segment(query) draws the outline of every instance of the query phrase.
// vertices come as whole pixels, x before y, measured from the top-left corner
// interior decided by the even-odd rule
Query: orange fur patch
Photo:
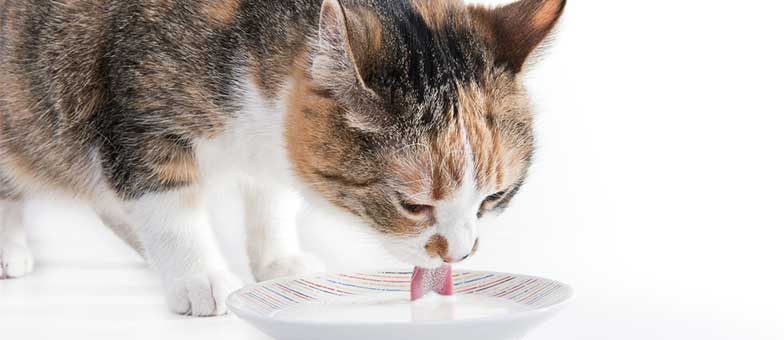
[[[539,30],[545,29],[552,25],[555,20],[558,16],[561,9],[563,5],[563,0],[547,0],[538,8],[536,13],[532,19],[531,24],[534,29]]]
[[[444,199],[459,188],[462,183],[466,167],[465,140],[464,134],[458,122],[456,121],[448,126],[430,141],[430,147],[429,151],[433,160],[430,171],[432,183],[432,198],[436,200]]]
[[[157,166],[155,170],[161,181],[167,184],[181,184],[185,183],[189,184],[198,181],[198,168],[195,160],[191,154],[184,152],[173,151],[173,153],[168,161]]]
[[[208,0],[204,2],[202,9],[202,14],[212,22],[212,23],[223,26],[231,24],[234,20],[241,1],[242,0]]]
[[[500,191],[509,187],[519,178],[526,166],[525,162],[533,148],[529,135],[509,126],[525,125],[530,118],[527,112],[519,112],[518,103],[519,96],[515,96],[516,86],[513,81],[495,81],[493,87],[485,90],[474,84],[465,86],[458,89],[458,103],[473,154],[475,178],[478,188],[485,188],[489,191]],[[495,98],[500,94],[500,99]]]
[[[398,155],[392,158],[390,162],[391,173],[395,175],[399,182],[398,190],[407,194],[417,201],[427,202],[430,198],[432,185],[432,179],[428,176],[423,177],[422,174],[430,173],[431,164],[432,158],[428,154],[426,150],[421,150],[421,147],[411,146],[409,150],[400,150]]]
[[[425,249],[428,255],[432,257],[439,257],[443,258],[447,256],[448,251],[449,247],[448,241],[444,236],[437,234],[431,237],[425,245]]]
[[[314,130],[314,125],[327,124],[329,119],[328,112],[334,111],[336,107],[334,102],[317,95],[310,83],[302,72],[297,72],[294,76],[295,90],[289,95],[289,113],[286,120],[286,137],[290,159],[294,162],[293,169],[301,176],[311,181],[319,181],[313,170],[313,164],[319,163],[319,155],[308,148],[308,143],[314,139],[318,139],[320,134],[318,130]]]

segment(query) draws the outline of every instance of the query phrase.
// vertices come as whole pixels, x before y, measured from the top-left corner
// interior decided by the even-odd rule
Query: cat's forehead
[[[512,84],[500,98],[495,96],[504,89],[491,90],[472,83],[457,87],[454,93],[455,105],[440,117],[441,122],[435,127],[418,135],[414,142],[400,147],[393,154],[390,173],[401,187],[401,191],[418,195],[421,200],[437,200],[448,199],[463,188],[486,194],[508,189],[521,181],[525,175],[533,149],[530,115],[518,104],[522,97],[516,96]]]

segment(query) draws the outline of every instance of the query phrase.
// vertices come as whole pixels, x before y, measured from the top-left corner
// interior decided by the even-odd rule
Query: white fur
[[[22,201],[15,202],[3,201],[0,200],[0,278],[18,278],[30,273],[33,269],[34,264],[32,255],[28,247],[26,237],[23,230],[22,209]]]
[[[222,184],[227,180],[239,182],[246,200],[246,220],[248,239],[248,253],[253,272],[258,280],[324,269],[319,261],[301,251],[296,226],[296,216],[301,206],[302,196],[296,188],[299,186],[290,166],[284,135],[289,86],[284,87],[275,99],[265,98],[250,78],[244,85],[243,110],[238,119],[231,122],[225,134],[213,140],[204,140],[197,143],[197,157],[203,178],[209,185]]]
[[[209,223],[209,219],[200,188],[186,188],[162,193],[148,194],[137,200],[125,203],[131,221],[135,223],[137,234],[143,246],[148,263],[161,275],[168,303],[175,312],[197,316],[203,316],[223,314],[227,311],[225,301],[231,291],[240,287],[241,283],[228,269],[219,250]]]
[[[249,184],[244,187],[246,200],[247,250],[253,274],[259,280],[323,270],[321,262],[312,256],[301,252],[299,237],[297,233],[296,216],[301,207],[302,199],[300,195],[289,187],[274,185],[266,181],[266,187],[259,184]]]

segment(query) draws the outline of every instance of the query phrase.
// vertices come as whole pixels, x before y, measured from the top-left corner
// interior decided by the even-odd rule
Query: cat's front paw
[[[265,265],[254,268],[253,273],[255,277],[258,281],[263,281],[281,277],[292,276],[321,272],[325,269],[323,262],[310,254],[302,253],[294,255],[280,257],[270,262]]]
[[[242,281],[231,273],[220,271],[202,273],[192,274],[179,279],[171,280],[164,280],[164,287],[166,291],[166,297],[169,306],[175,313],[200,317],[223,315],[228,312],[226,301],[229,295],[236,290],[242,287]]]
[[[32,272],[34,266],[34,262],[32,254],[28,247],[22,244],[11,242],[4,243],[0,242],[0,279],[6,279],[19,278]]]

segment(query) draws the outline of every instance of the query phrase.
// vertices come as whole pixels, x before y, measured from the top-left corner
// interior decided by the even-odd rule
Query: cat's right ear
[[[378,97],[366,84],[364,78],[373,62],[373,56],[381,50],[381,25],[376,16],[368,11],[360,9],[347,9],[337,0],[324,0],[321,8],[318,41],[311,69],[311,76],[318,86],[330,91],[337,100],[358,112],[348,112],[346,118],[350,125],[359,129],[372,131],[382,128],[384,123],[377,106]]]
[[[519,0],[510,4],[493,9],[489,9],[482,7],[470,7],[470,13],[475,23],[485,35],[494,51],[496,65],[507,69],[514,73],[519,73],[526,61],[553,29],[558,21],[566,5],[566,0]]]

